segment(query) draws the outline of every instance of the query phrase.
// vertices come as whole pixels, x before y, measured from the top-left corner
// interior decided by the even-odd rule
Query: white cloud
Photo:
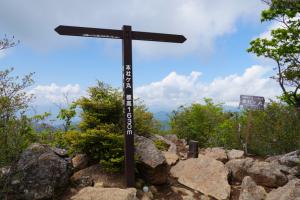
[[[37,105],[41,105],[62,104],[70,103],[74,100],[86,94],[83,92],[78,84],[73,84],[75,85],[69,84],[64,86],[60,86],[54,83],[53,83],[49,85],[38,85],[28,92],[35,95],[35,102],[33,102]]]
[[[181,105],[184,105],[196,102],[202,102],[204,97],[212,98],[217,102],[221,102],[233,106],[238,106],[239,101],[239,97],[241,94],[248,95],[254,95],[263,96],[267,99],[272,98],[279,95],[281,91],[276,82],[268,77],[266,77],[270,71],[270,68],[255,65],[246,69],[242,75],[234,74],[224,77],[220,77],[213,80],[212,82],[208,83],[201,81],[201,72],[191,72],[190,75],[180,75],[175,72],[172,72],[161,81],[155,82],[139,87],[135,88],[135,94],[139,97],[144,100],[147,105],[151,108],[166,109],[174,109]]]
[[[61,37],[54,32],[54,28],[60,24],[69,25],[115,28],[119,28],[124,24],[131,24],[135,30],[184,34],[188,39],[184,45],[164,44],[145,42],[136,42],[136,49],[142,55],[154,55],[177,54],[195,52],[204,54],[213,50],[214,39],[223,35],[234,32],[236,23],[239,19],[258,21],[260,12],[264,6],[260,0],[195,0],[166,0],[162,1],[158,0],[147,0],[143,1],[135,0],[129,0],[125,1],[117,0],[106,1],[102,0],[91,0],[87,2],[78,0],[61,0],[44,1],[28,0],[24,1],[14,0],[1,0],[0,25],[0,29],[8,34],[15,35],[24,44],[40,49],[47,49],[67,44],[72,45],[84,40],[73,37]]]

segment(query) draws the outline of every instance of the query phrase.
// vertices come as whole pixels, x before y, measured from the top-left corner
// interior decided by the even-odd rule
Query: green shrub
[[[168,150],[169,146],[168,144],[161,140],[157,140],[155,141],[154,142],[154,143],[157,149],[162,150],[160,151],[164,151]]]
[[[69,153],[86,153],[90,159],[94,161],[99,162],[103,165],[103,167],[109,171],[118,171],[122,170],[123,166],[124,156],[124,139],[123,141],[124,136],[116,133],[110,132],[111,127],[107,126],[103,126],[100,130],[95,129],[91,129],[84,132],[73,130],[66,132],[63,136],[67,146],[69,147]]]
[[[178,135],[178,137],[187,139],[188,140],[197,140],[200,147],[217,146],[215,145],[226,146],[230,146],[231,141],[230,138],[235,138],[236,134],[233,129],[234,129],[234,124],[229,120],[229,116],[224,113],[221,104],[214,104],[211,99],[205,99],[205,105],[197,104],[193,104],[188,107],[181,107],[176,111],[172,114],[170,122],[171,128],[171,133]]]
[[[261,155],[272,155],[286,153],[300,148],[300,115],[295,108],[278,103],[272,103],[267,105],[265,110],[248,111],[243,112],[241,117],[242,131],[242,135],[245,141],[247,140],[249,152]]]

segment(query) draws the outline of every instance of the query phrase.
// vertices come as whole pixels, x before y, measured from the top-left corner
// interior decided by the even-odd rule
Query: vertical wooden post
[[[124,101],[125,125],[124,129],[125,131],[124,138],[125,136],[125,175],[127,187],[134,187],[135,180],[134,173],[135,168],[134,163],[134,133],[133,126],[134,128],[133,119],[133,95],[132,72],[132,37],[131,26],[123,26],[123,41],[122,45],[123,59],[123,97]]]

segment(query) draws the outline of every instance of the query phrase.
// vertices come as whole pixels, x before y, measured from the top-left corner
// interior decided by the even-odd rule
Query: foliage
[[[274,21],[278,23],[279,27],[271,31],[270,38],[258,38],[250,42],[250,47],[247,51],[254,53],[258,56],[261,56],[272,59],[276,64],[277,74],[273,78],[277,80],[283,92],[281,99],[290,105],[300,108],[300,95],[299,93],[300,85],[300,20],[299,16],[300,10],[300,1],[267,0],[263,1],[269,5],[269,8],[263,11],[261,15],[261,21]]]
[[[300,136],[299,132],[300,124],[300,117],[298,113],[295,108],[291,107],[278,103],[273,102],[273,103],[268,104],[264,110],[246,111],[242,113],[240,121],[242,125],[241,134],[245,142],[247,136],[248,138],[247,140],[249,152],[260,155],[274,155],[289,152],[300,148]]]
[[[198,140],[200,148],[201,147],[219,145],[229,145],[228,137],[233,137],[229,134],[231,134],[233,126],[231,122],[227,121],[221,105],[219,104],[214,104],[211,99],[205,99],[205,105],[197,104],[193,104],[189,107],[181,107],[176,111],[174,111],[171,117],[171,132],[178,135],[180,138],[184,138],[188,140]],[[223,131],[227,129],[231,131]]]
[[[72,103],[74,104],[69,105],[69,107],[68,108],[64,108],[60,109],[59,113],[57,117],[59,119],[64,120],[64,125],[63,123],[64,129],[65,133],[66,132],[71,128],[72,118],[74,118],[76,115],[76,104]]]
[[[108,125],[104,125],[99,129],[90,129],[84,132],[73,130],[67,132],[63,134],[64,140],[70,149],[70,153],[79,152],[83,152],[87,154],[89,158],[97,162],[99,162],[109,171],[120,171],[123,167],[124,154],[123,147],[124,146],[123,141],[123,136],[117,133],[112,132],[113,127]]]
[[[135,134],[146,136],[152,134],[158,134],[160,129],[160,122],[154,118],[153,114],[147,110],[146,106],[141,102],[136,101],[134,107],[134,120]]]
[[[27,94],[24,90],[33,84],[32,74],[27,75],[20,79],[18,76],[14,77],[10,75],[14,69],[12,67],[11,69],[0,71],[0,139],[0,165],[12,162],[24,148],[26,148],[34,138],[33,129],[32,131],[30,120],[25,114],[28,105],[32,98],[32,96]]]
[[[180,137],[189,140],[198,140],[200,147],[222,146],[228,149],[235,148],[241,149],[243,145],[247,144],[248,153],[259,155],[273,155],[286,153],[300,148],[300,136],[299,132],[300,128],[300,113],[293,107],[280,103],[275,102],[268,104],[264,110],[245,110],[239,113],[233,113],[223,112],[222,108],[218,105],[213,104],[210,100],[206,100],[206,105],[194,104],[188,107],[180,107],[171,117],[171,133],[175,133]]]
[[[89,97],[82,97],[75,103],[82,109],[81,116],[82,121],[81,121],[79,126],[83,132],[90,129],[100,129],[102,124],[108,124],[114,126],[114,132],[121,132],[123,124],[123,117],[122,97],[121,93],[117,90],[101,82],[98,82],[97,86],[89,88],[88,93]]]
[[[168,144],[161,140],[157,140],[155,141],[154,142],[154,143],[157,149],[162,150],[160,151],[164,151],[168,150],[169,146]]]

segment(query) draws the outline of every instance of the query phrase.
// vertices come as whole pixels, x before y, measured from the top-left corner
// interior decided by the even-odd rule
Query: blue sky
[[[272,75],[272,62],[258,58],[246,52],[250,39],[267,34],[268,30],[274,24],[268,23],[260,24],[260,13],[266,6],[259,0],[163,0],[147,0],[143,1],[133,0],[123,1],[119,0],[107,1],[92,0],[87,2],[77,0],[51,1],[44,1],[30,0],[25,1],[9,0],[1,0],[0,5],[1,9],[0,16],[0,36],[6,34],[10,36],[14,35],[21,43],[17,46],[0,53],[0,71],[9,67],[15,67],[14,74],[22,76],[30,72],[34,72],[35,85],[28,89],[28,92],[34,93],[37,97],[33,104],[38,107],[51,108],[55,104],[64,104],[66,94],[70,101],[84,95],[87,87],[95,85],[97,79],[119,88],[121,87],[121,69],[122,62],[121,41],[115,40],[60,36],[54,32],[54,28],[60,24],[66,25],[120,29],[123,24],[132,25],[132,30],[181,34],[186,35],[187,41],[183,44],[172,44],[148,42],[133,42],[134,96],[141,98],[152,111],[167,110],[174,109],[180,105],[187,105],[194,102],[201,102],[204,97],[211,97],[217,102],[221,102],[235,107],[238,103],[240,94],[255,95],[261,95],[268,99],[280,94],[280,89],[274,81],[268,78]]]

